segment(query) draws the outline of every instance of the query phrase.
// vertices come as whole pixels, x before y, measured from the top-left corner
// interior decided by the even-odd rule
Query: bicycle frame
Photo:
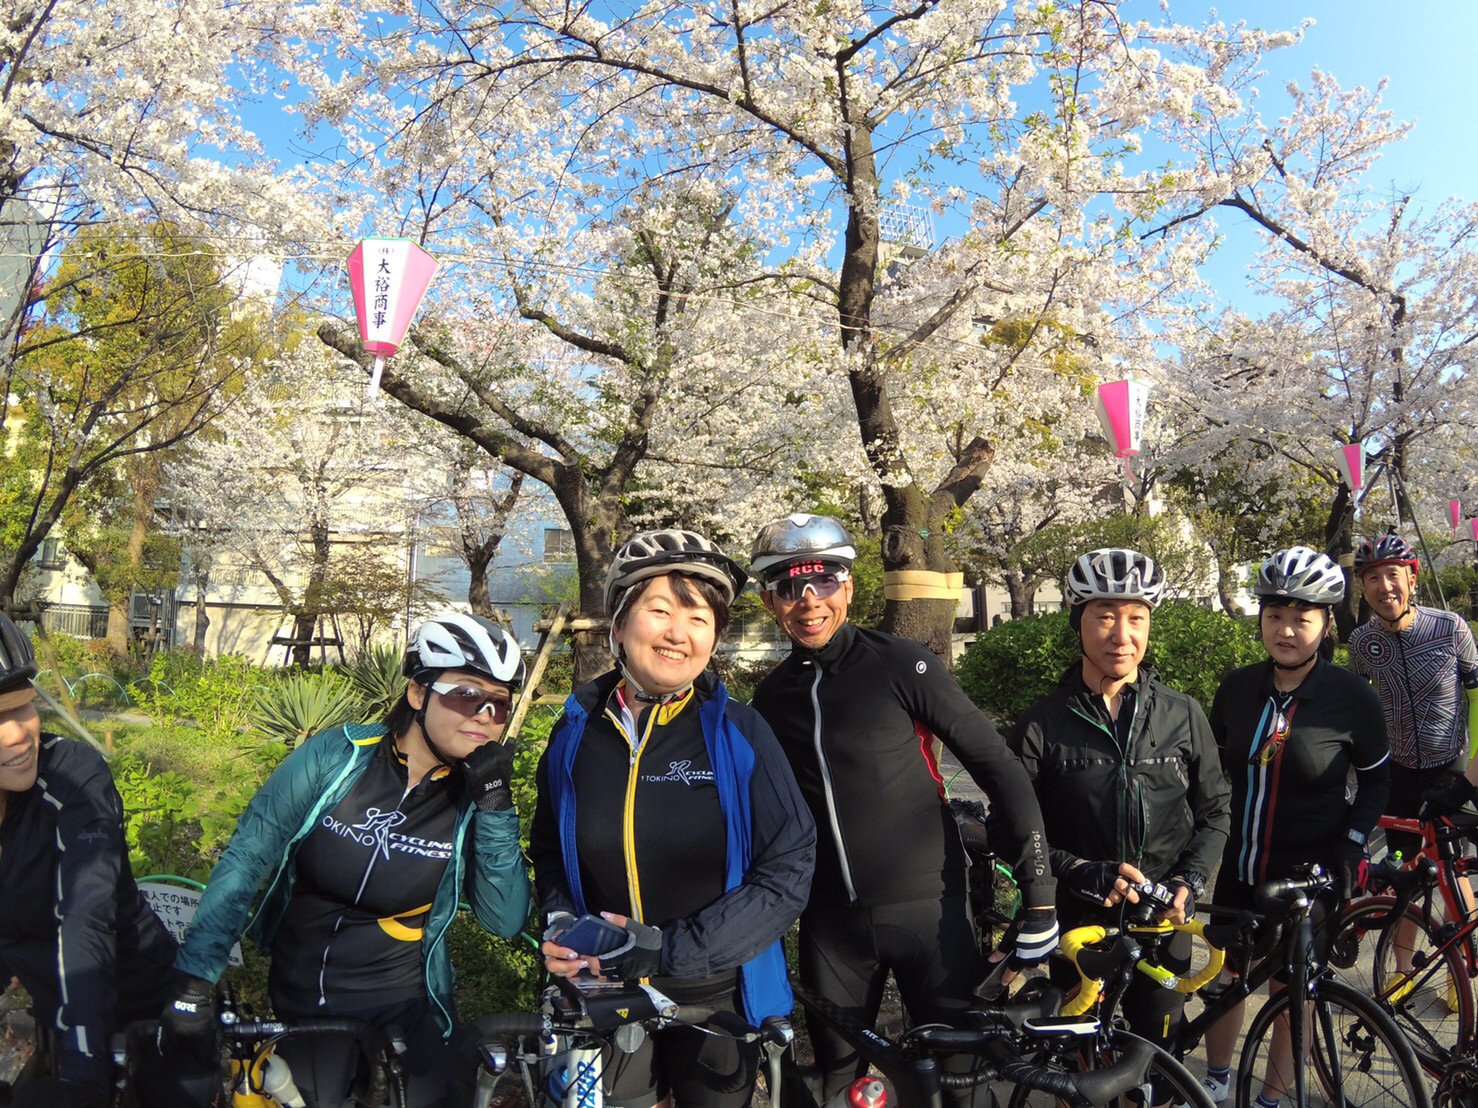
[[[1387,816],[1382,816],[1377,825],[1384,830],[1419,835],[1423,841],[1419,856],[1429,859],[1439,867],[1437,890],[1440,894],[1446,921],[1463,927],[1478,918],[1478,903],[1470,910],[1463,908],[1457,897],[1456,886],[1459,879],[1469,877],[1475,861],[1460,854],[1455,845],[1475,832],[1478,828],[1461,828],[1456,825]],[[1470,979],[1478,975],[1478,944],[1472,940],[1472,928],[1468,928],[1468,937],[1461,948]],[[1402,861],[1403,868],[1412,869],[1419,859],[1414,857]]]

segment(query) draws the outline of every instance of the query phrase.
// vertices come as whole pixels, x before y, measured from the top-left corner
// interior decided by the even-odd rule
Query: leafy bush
[[[135,681],[129,688],[134,701],[159,725],[166,726],[188,719],[212,736],[221,737],[237,735],[247,728],[253,692],[257,684],[257,670],[247,658],[225,654],[206,661],[191,651],[160,651],[152,659],[148,676]]]
[[[168,771],[160,772],[130,756],[120,756],[112,764],[114,780],[123,802],[125,838],[129,849],[130,864],[135,874],[168,873],[204,880],[209,872],[209,862],[198,850],[199,826],[197,818],[200,811],[195,785],[181,774]]]
[[[358,652],[353,660],[339,669],[351,682],[361,702],[364,720],[382,719],[400,698],[407,685],[407,678],[402,674],[401,667],[403,653],[399,648],[377,643]]]
[[[271,740],[282,743],[289,751],[299,742],[319,732],[359,718],[362,714],[360,696],[349,678],[331,669],[316,673],[294,672],[257,690],[252,707],[252,726]]]
[[[1003,622],[978,638],[958,664],[957,677],[970,698],[1006,728],[1013,727],[1017,718],[1034,702],[1056,686],[1063,674],[1080,656],[1079,640],[1069,627],[1067,611]],[[1162,681],[1197,698],[1207,709],[1223,676],[1232,669],[1262,660],[1266,656],[1261,646],[1255,619],[1238,619],[1185,602],[1167,602],[1153,616],[1147,661]]]

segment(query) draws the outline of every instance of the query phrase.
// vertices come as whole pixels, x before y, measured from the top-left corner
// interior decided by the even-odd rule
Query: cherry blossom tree
[[[583,298],[642,255],[653,275],[640,299],[645,332],[672,335],[673,307],[701,290],[670,287],[630,211],[634,206],[688,222],[664,238],[666,255],[694,259],[712,238],[702,221],[721,210],[749,252],[701,286],[703,297],[723,297],[733,338],[759,339],[721,368],[738,379],[663,372],[627,392],[614,470],[595,469],[549,435],[522,467],[509,447],[510,409],[487,423],[426,397],[408,368],[386,380],[390,394],[448,423],[456,419],[506,463],[552,481],[577,537],[583,606],[589,611],[608,552],[629,524],[549,461],[556,455],[619,499],[663,425],[639,414],[650,397],[666,414],[694,382],[755,430],[772,433],[749,457],[780,457],[776,426],[791,431],[789,447],[833,457],[842,473],[864,471],[883,493],[883,554],[892,587],[883,625],[944,650],[955,604],[949,596],[949,521],[981,486],[998,446],[982,431],[1015,374],[1025,378],[1064,349],[1090,353],[1106,374],[1153,337],[1156,306],[1206,246],[1191,227],[1151,239],[1133,235],[1174,193],[1198,187],[1199,161],[1177,164],[1178,177],[1125,167],[1141,155],[1140,128],[1156,113],[1187,120],[1206,103],[1236,104],[1224,74],[1289,37],[1125,23],[1112,3],[1031,6],[958,0],[755,8],[735,3],[637,4],[604,20],[594,10],[535,0],[497,6],[474,1],[454,9],[425,9],[330,45],[337,57],[305,56],[298,78],[312,87],[314,120],[340,129],[356,162],[348,175],[425,244],[463,243],[506,288],[520,318],[542,323],[594,365],[619,345],[545,307],[546,297]],[[778,348],[809,378],[778,393],[828,404],[819,438],[795,434],[797,410],[761,404],[742,373]],[[960,233],[900,272],[896,251],[927,246],[889,230],[902,203],[921,204]],[[1002,321],[1023,327],[1024,342],[991,348],[978,334]],[[718,203],[691,204],[695,173]],[[760,289],[764,302],[733,306],[739,289]],[[922,573],[930,586],[911,594],[901,572]],[[418,340],[415,349],[448,357],[449,344]],[[774,336],[795,322],[808,332],[802,342]],[[844,449],[838,417],[845,411],[856,428]],[[690,456],[671,472],[694,473]]]

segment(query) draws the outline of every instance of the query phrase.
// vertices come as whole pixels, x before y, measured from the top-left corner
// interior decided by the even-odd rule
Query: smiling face
[[[1138,668],[1146,652],[1151,620],[1151,609],[1142,601],[1093,599],[1084,606],[1080,632],[1082,643],[1085,683],[1091,688],[1102,690],[1105,682],[1115,684],[1136,679]]]
[[[1403,618],[1410,605],[1416,575],[1407,564],[1387,563],[1366,568],[1359,576],[1364,596],[1371,609],[1382,619],[1393,623]]]
[[[426,705],[424,726],[434,745],[448,760],[459,761],[484,743],[501,741],[506,725],[508,709],[504,707],[499,713],[487,708],[470,717],[457,710],[459,698],[456,694],[444,695],[412,681],[407,688],[407,696],[414,709]],[[477,674],[446,670],[436,681],[438,685],[477,689],[487,694],[486,700],[501,700],[511,704],[513,697],[507,686]]]
[[[692,603],[684,601],[674,592],[669,574],[653,579],[621,612],[613,634],[621,649],[624,667],[629,678],[646,694],[660,697],[681,692],[689,687],[710,661],[716,640],[715,611],[696,589],[687,590]]]
[[[40,723],[34,702],[36,694],[34,689],[29,684],[0,694],[0,792],[17,793],[30,789],[36,783],[39,753]]]
[[[816,650],[827,645],[847,620],[849,606],[854,594],[853,581],[848,577],[835,592],[823,598],[812,588],[803,588],[800,600],[785,600],[768,588],[763,588],[760,593],[762,602],[783,632],[798,646]]]
[[[1260,622],[1262,642],[1269,655],[1275,662],[1287,667],[1299,667],[1312,661],[1329,626],[1330,618],[1327,609],[1300,605],[1268,605],[1261,609]]]

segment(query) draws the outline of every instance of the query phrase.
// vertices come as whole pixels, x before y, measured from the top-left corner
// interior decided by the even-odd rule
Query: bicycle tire
[[[1439,1075],[1459,1045],[1472,1039],[1475,1021],[1475,1003],[1462,943],[1455,943],[1438,956],[1442,936],[1416,905],[1407,905],[1405,918],[1416,927],[1410,991],[1400,998],[1379,1001],[1410,1042],[1419,1062],[1430,1072]],[[1396,904],[1393,896],[1368,897],[1351,905],[1338,921],[1330,957],[1339,978],[1368,996],[1379,998],[1397,973],[1394,958],[1396,938],[1392,920],[1381,921]]]
[[[1407,1038],[1377,1001],[1342,981],[1326,977],[1311,983],[1312,1013],[1306,1034],[1307,1064],[1306,1076],[1307,1108],[1383,1108],[1390,1105],[1432,1108],[1426,1079]],[[1263,1086],[1274,1023],[1287,1014],[1293,1000],[1287,990],[1269,999],[1255,1014],[1246,1036],[1236,1075],[1236,1104],[1250,1105]],[[1284,1096],[1292,1097],[1293,1079],[1288,1074]]]
[[[1055,1055],[1049,1046],[1045,1046],[1032,1061],[1043,1065],[1064,1063],[1079,1070],[1110,1065],[1118,1058],[1123,1043],[1129,1040],[1146,1043],[1151,1049],[1152,1057],[1149,1078],[1158,1089],[1169,1093],[1171,1105],[1186,1105],[1190,1108],[1217,1108],[1200,1080],[1166,1050],[1122,1028],[1110,1027],[1100,1036],[1099,1051],[1089,1059],[1081,1055]],[[1060,1108],[1060,1102],[1048,1093],[1026,1089],[1018,1085],[1013,1087],[1007,1108]],[[1112,1101],[1105,1108],[1140,1108],[1141,1101],[1137,1090]]]

